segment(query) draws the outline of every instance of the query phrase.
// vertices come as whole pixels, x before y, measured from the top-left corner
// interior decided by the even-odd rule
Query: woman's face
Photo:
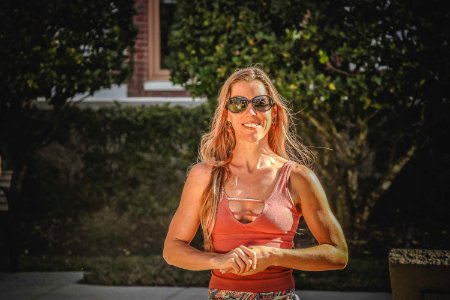
[[[274,116],[275,106],[265,112],[256,111],[252,103],[249,103],[245,111],[238,113],[233,113],[227,110],[227,120],[230,121],[235,133],[236,139],[237,141],[241,140],[249,142],[258,142],[268,137],[268,133],[272,125],[272,120]],[[256,96],[263,95],[268,95],[268,92],[262,83],[257,80],[247,81],[241,80],[232,85],[230,97],[242,96],[248,99],[252,99]]]

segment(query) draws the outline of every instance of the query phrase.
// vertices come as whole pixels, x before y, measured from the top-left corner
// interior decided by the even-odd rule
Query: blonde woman
[[[179,205],[171,222],[165,242],[163,255],[167,263],[187,270],[212,270],[208,295],[208,299],[296,299],[294,280],[292,274],[293,269],[311,271],[344,269],[348,260],[347,245],[341,228],[330,208],[323,189],[315,174],[311,171],[308,150],[298,142],[290,130],[290,117],[289,112],[268,76],[260,68],[251,67],[235,71],[227,80],[220,91],[217,108],[211,126],[211,130],[202,137],[200,152],[201,162],[193,166],[186,181]],[[293,249],[293,240],[301,216],[319,244],[310,248]],[[200,224],[204,237],[204,252],[189,245]]]

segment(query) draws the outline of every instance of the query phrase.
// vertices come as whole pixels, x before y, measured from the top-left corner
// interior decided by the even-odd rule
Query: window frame
[[[149,76],[148,81],[169,81],[170,77],[170,71],[167,69],[161,69],[161,49],[160,40],[161,36],[160,25],[160,0],[148,0],[148,6],[149,10],[148,19],[149,45],[148,49],[149,49],[148,57],[149,57],[148,65],[149,71]]]

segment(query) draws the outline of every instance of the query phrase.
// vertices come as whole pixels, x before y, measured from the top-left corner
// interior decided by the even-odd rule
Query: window
[[[149,80],[169,80],[169,71],[167,68],[167,58],[169,53],[168,46],[168,37],[171,25],[173,24],[176,4],[176,0],[149,0],[149,76]]]

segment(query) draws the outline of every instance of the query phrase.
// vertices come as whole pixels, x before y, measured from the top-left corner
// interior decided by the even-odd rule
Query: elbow
[[[170,255],[169,255],[167,250],[165,246],[163,249],[162,255],[165,262],[170,265]]]
[[[337,269],[341,270],[346,268],[348,263],[348,257],[346,257],[342,259],[337,263]]]
[[[172,266],[180,267],[180,263],[183,262],[183,255],[185,247],[188,243],[188,242],[177,239],[166,239],[164,243],[162,255],[164,260],[166,261],[166,263]]]
[[[163,258],[167,264],[172,265],[174,265],[173,260],[173,255],[171,255],[171,253],[167,246],[168,245],[164,245],[163,252],[162,254]]]
[[[348,254],[348,250],[347,249],[343,249],[339,251],[339,254],[336,260],[336,268],[340,270],[345,269],[347,266],[349,258]]]
[[[346,245],[337,245],[329,244],[332,250],[331,251],[329,258],[329,265],[331,269],[336,270],[341,270],[346,268],[349,260],[348,251]]]

